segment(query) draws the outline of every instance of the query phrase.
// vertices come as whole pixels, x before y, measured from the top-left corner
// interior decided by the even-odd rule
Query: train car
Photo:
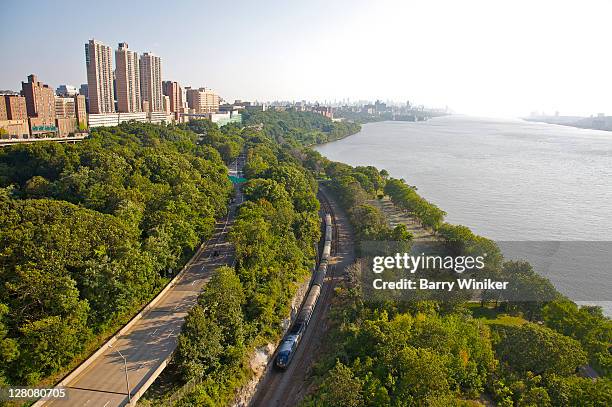
[[[325,240],[327,241],[331,241],[332,239],[332,227],[330,226],[326,226],[325,236]]]
[[[325,217],[325,223],[326,227],[331,227],[332,225],[332,221],[331,216],[330,214],[326,214]]]
[[[303,334],[304,333],[311,318],[319,298],[328,266],[328,261],[331,255],[332,229],[332,221],[330,213],[325,215],[325,239],[323,251],[318,269],[314,272],[311,286],[304,302],[293,325],[279,347],[275,361],[275,366],[280,369],[286,369],[293,357]]]
[[[317,285],[321,288],[323,286],[323,282],[326,275],[327,269],[327,262],[322,262],[317,270],[314,272],[312,281],[312,285]]]
[[[289,334],[283,340],[280,346],[275,359],[275,366],[281,369],[286,369],[293,357],[297,348],[299,341],[299,336],[295,335]]]
[[[296,324],[300,323],[304,325],[303,330],[307,326],[309,322],[319,297],[321,291],[321,287],[316,285],[312,285],[310,289],[298,315],[296,319]]]
[[[321,258],[321,261],[328,261],[331,255],[331,241],[325,241],[325,242]]]

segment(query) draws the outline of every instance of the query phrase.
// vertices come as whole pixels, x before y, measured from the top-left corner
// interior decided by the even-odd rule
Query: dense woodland
[[[132,315],[161,288],[168,278],[177,272],[199,243],[212,234],[215,219],[225,214],[231,187],[222,157],[229,158],[223,144],[217,145],[214,140],[202,139],[187,127],[126,123],[114,128],[94,130],[86,141],[76,144],[38,143],[0,149],[0,327],[0,382],[24,385],[36,383],[70,364],[101,334],[111,334],[117,322]]]
[[[248,160],[243,172],[248,180],[241,188],[246,201],[239,208],[236,220],[230,234],[236,250],[237,264],[234,270],[227,266],[216,273],[199,298],[199,303],[189,314],[180,337],[173,368],[178,369],[183,383],[201,383],[179,405],[196,405],[219,406],[226,405],[233,399],[235,390],[249,378],[250,371],[248,360],[255,347],[277,339],[281,333],[282,322],[290,313],[290,302],[300,284],[307,280],[314,265],[315,245],[320,236],[319,204],[316,197],[317,185],[313,177],[287,150],[265,135],[255,134],[247,128],[241,132]]]
[[[251,374],[249,359],[256,347],[280,339],[283,324],[290,312],[290,304],[299,285],[307,281],[314,266],[315,246],[320,237],[319,203],[316,197],[318,186],[312,172],[302,164],[304,157],[302,143],[342,138],[359,130],[359,125],[333,123],[319,115],[306,112],[279,112],[270,111],[244,114],[244,129],[234,125],[224,126],[221,131],[208,122],[189,123],[189,127],[219,151],[227,161],[242,151],[246,152],[247,162],[243,171],[247,182],[240,186],[246,201],[238,208],[236,220],[229,236],[235,247],[237,262],[235,268],[223,267],[216,272],[199,297],[198,305],[189,313],[179,339],[179,345],[169,369],[168,380],[179,379],[174,388],[190,388],[189,392],[177,404],[183,406],[224,406],[230,403],[239,387],[245,384]]]
[[[276,111],[272,110],[264,111],[248,111],[243,113],[243,122],[247,125],[251,125],[262,124],[265,135],[281,145],[289,145],[297,148],[334,141],[356,133],[361,129],[360,125],[354,122],[350,121],[335,122],[319,114],[311,112],[298,112],[292,109],[285,111]]]

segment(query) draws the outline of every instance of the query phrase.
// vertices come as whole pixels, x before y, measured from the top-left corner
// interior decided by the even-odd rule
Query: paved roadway
[[[71,406],[104,407],[125,406],[128,402],[126,380],[123,359],[119,353],[123,354],[127,360],[127,365],[130,394],[143,390],[143,386],[161,364],[176,349],[177,339],[185,317],[190,308],[196,304],[197,298],[202,288],[209,279],[213,270],[221,265],[234,263],[233,249],[227,241],[227,233],[232,223],[236,207],[243,200],[239,190],[236,186],[236,202],[231,203],[228,217],[216,223],[214,234],[208,242],[202,246],[190,261],[185,272],[177,285],[168,291],[160,301],[131,328],[79,375],[67,385],[68,398],[64,400],[50,400],[43,404],[47,406]],[[237,175],[244,164],[244,156],[230,166],[230,175]]]
[[[345,277],[345,268],[355,262],[352,231],[345,213],[337,206],[330,195],[325,193],[325,189],[320,187],[320,201],[327,197],[335,215],[335,226],[333,238],[337,240],[337,249],[332,254],[330,265],[320,298],[296,353],[286,371],[280,371],[273,367],[273,358],[268,365],[266,373],[258,385],[256,393],[250,403],[250,407],[284,407],[297,405],[307,393],[309,382],[308,377],[313,364],[317,359],[324,345],[323,340],[328,329],[328,315],[336,284]]]

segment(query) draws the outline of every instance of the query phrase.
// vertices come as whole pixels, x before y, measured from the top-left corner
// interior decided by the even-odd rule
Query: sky
[[[179,81],[183,86],[214,88],[224,99],[261,100],[390,100],[450,108],[459,113],[492,116],[522,116],[534,111],[567,115],[589,115],[603,112],[612,115],[612,2],[608,0],[510,0],[418,0],[201,1],[145,1],[1,0],[0,54],[6,58],[0,69],[0,89],[18,90],[28,74],[34,73],[51,86],[86,83],[84,43],[92,37],[116,49],[118,42],[126,42],[137,52],[152,52],[162,57],[162,79]]]

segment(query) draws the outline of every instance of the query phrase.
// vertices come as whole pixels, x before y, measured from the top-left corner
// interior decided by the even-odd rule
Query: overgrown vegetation
[[[547,280],[537,275],[527,262],[504,262],[500,251],[492,241],[476,235],[466,227],[444,223],[444,212],[422,198],[402,180],[389,179],[387,173],[371,167],[362,168],[331,162],[312,152],[308,156],[309,167],[331,179],[330,187],[347,213],[359,240],[388,240],[389,234],[383,214],[366,202],[384,191],[396,205],[416,217],[423,226],[435,232],[449,254],[472,254],[485,251],[491,255],[487,272],[492,276],[504,274],[522,287],[551,300],[543,301],[509,301],[498,297],[479,305],[462,302],[412,301],[364,301],[360,287],[359,266],[352,267],[349,283],[338,292],[338,305],[334,312],[335,326],[326,341],[332,348],[315,369],[316,391],[302,403],[306,406],[456,406],[481,405],[483,396],[491,398],[500,406],[606,406],[612,404],[612,380],[609,369],[612,338],[611,321],[596,307],[580,307],[561,296]],[[589,362],[603,377],[593,380],[577,374]],[[492,320],[482,319],[488,309],[495,310]]]
[[[199,298],[198,305],[189,314],[180,339],[174,362],[181,372],[184,383],[193,380],[201,384],[178,404],[219,406],[228,404],[234,396],[235,391],[250,375],[248,359],[256,346],[278,338],[282,328],[282,322],[289,314],[290,304],[299,284],[305,280],[314,264],[315,244],[320,236],[319,204],[316,197],[317,185],[313,177],[291,153],[291,147],[279,144],[269,137],[246,128],[241,133],[247,154],[247,163],[243,171],[248,180],[242,187],[245,201],[239,208],[237,217],[230,233],[235,249],[237,262],[235,270],[228,268],[218,270]]]
[[[356,133],[360,131],[361,127],[359,124],[351,121],[335,122],[319,114],[311,112],[299,112],[292,109],[285,111],[276,111],[272,110],[262,111],[247,111],[243,113],[243,123],[246,125],[254,125],[259,124],[263,125],[263,130],[266,135],[280,144],[289,144],[295,147],[306,146],[337,140]]]
[[[0,323],[0,382],[23,385],[35,383],[65,367],[86,348],[88,343],[118,320],[134,312],[154,295],[183,264],[200,242],[212,235],[215,218],[224,215],[231,187],[221,156],[213,143],[203,140],[187,128],[127,123],[114,128],[93,130],[90,139],[77,144],[38,143],[5,148],[0,151]]]

